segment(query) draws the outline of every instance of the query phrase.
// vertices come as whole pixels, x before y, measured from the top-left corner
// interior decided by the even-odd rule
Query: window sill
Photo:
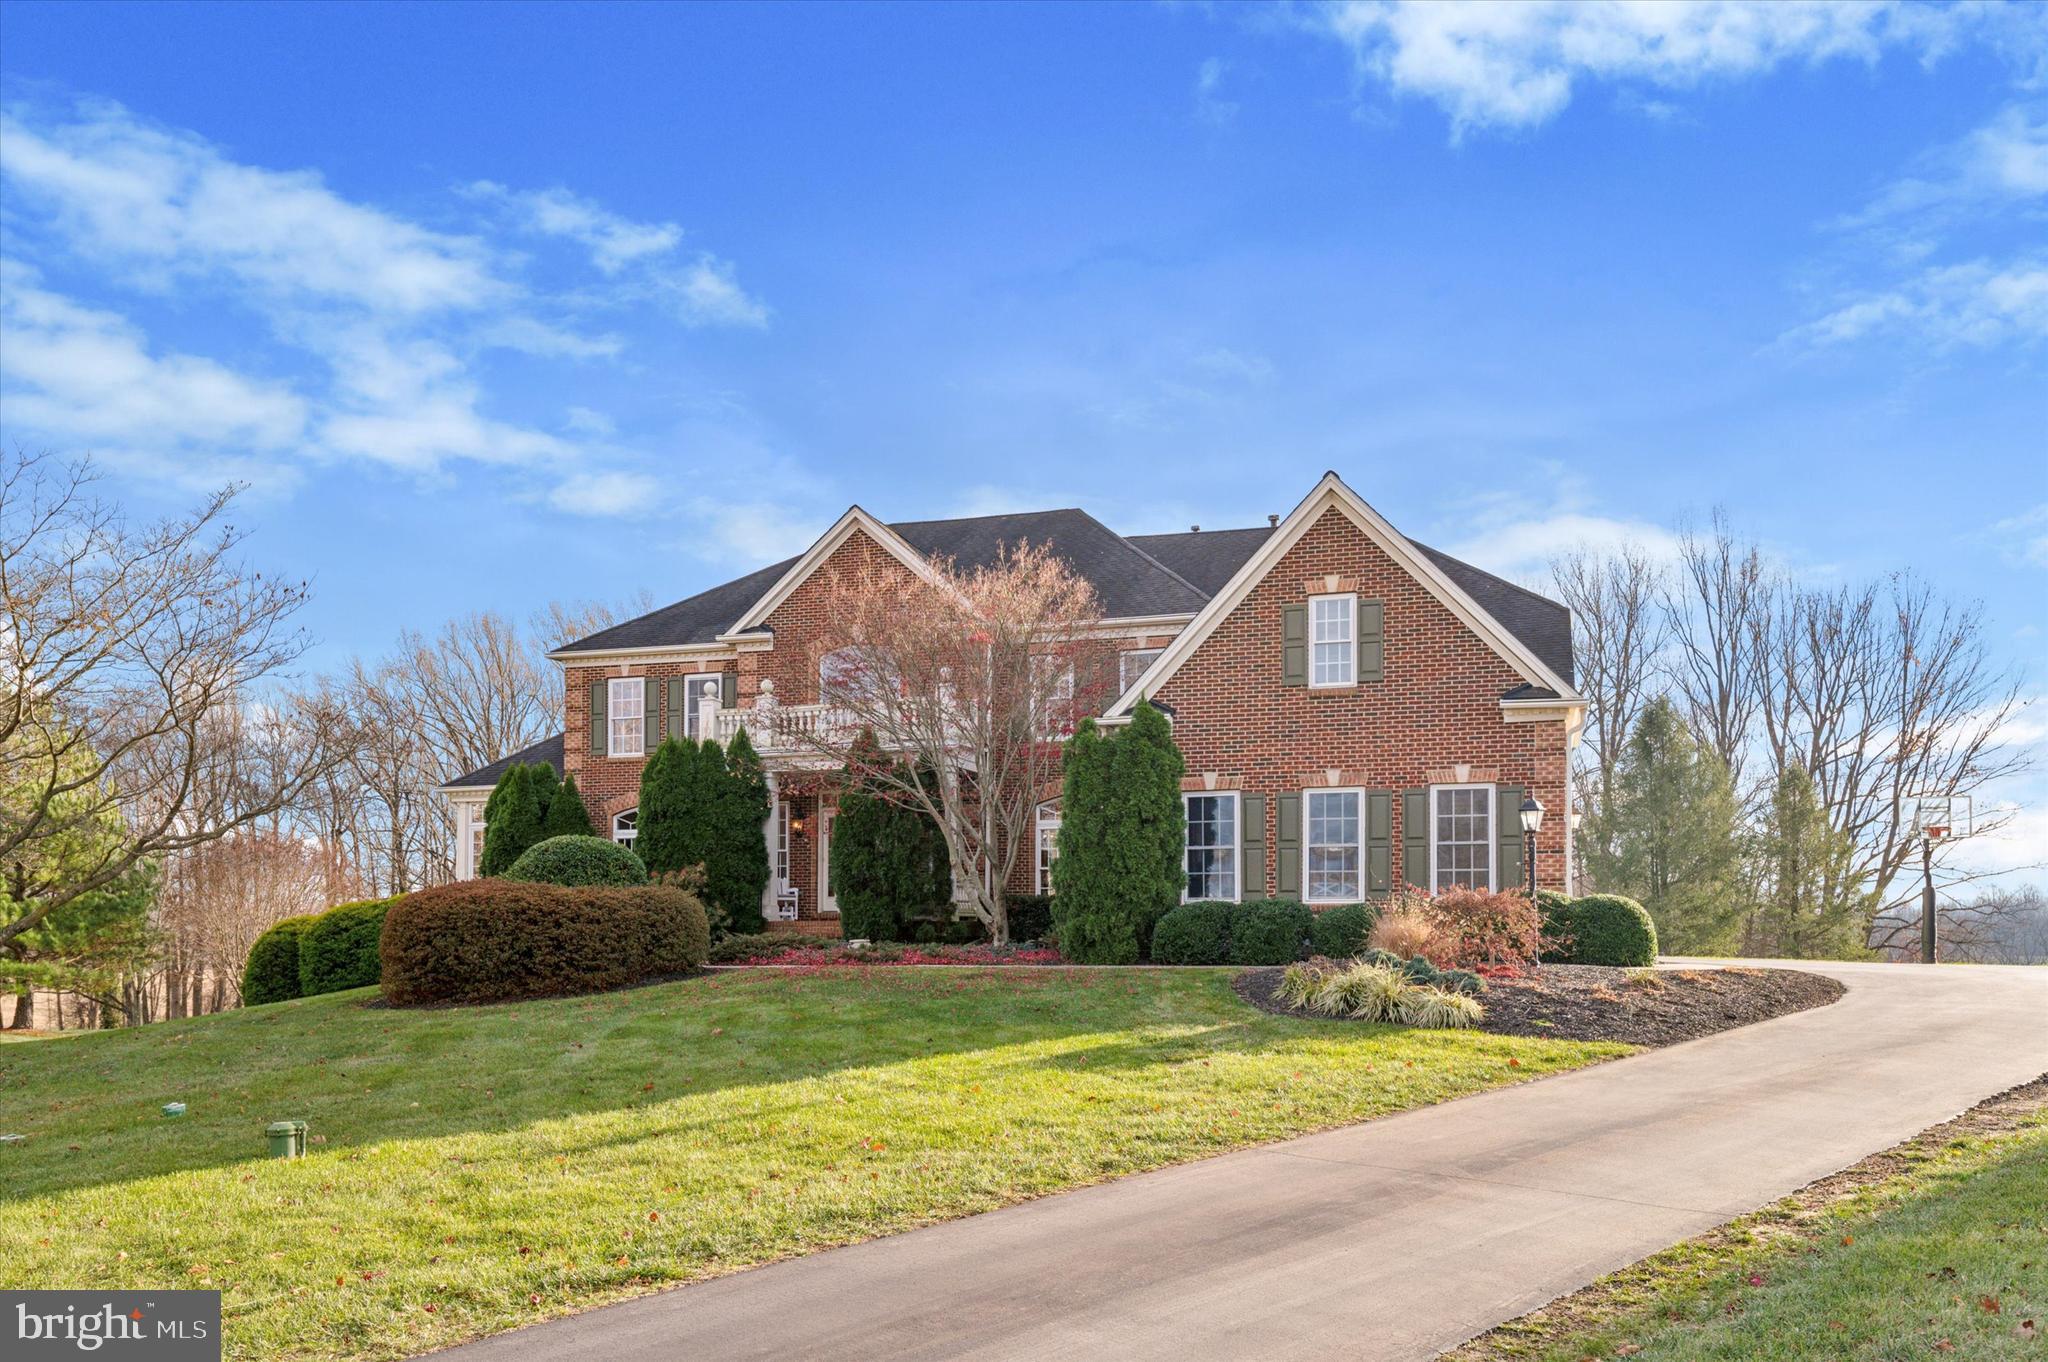
[[[1352,693],[1360,689],[1356,682],[1333,685],[1313,686],[1307,687],[1310,696],[1327,696],[1342,695]]]

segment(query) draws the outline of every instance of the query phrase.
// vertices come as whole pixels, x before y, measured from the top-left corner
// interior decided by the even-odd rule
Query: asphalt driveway
[[[656,1359],[1223,1358],[1424,1358],[1630,1262],[1783,1195],[2048,1070],[2048,968],[1817,965],[1850,987],[1837,1004],[1594,1068],[1393,1117],[1121,1181],[751,1271],[483,1340],[442,1355],[468,1362],[646,1362]]]

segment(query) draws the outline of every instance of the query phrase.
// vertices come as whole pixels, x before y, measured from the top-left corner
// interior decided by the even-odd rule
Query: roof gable
[[[1510,588],[1511,584],[1417,545],[1400,534],[1332,471],[1325,476],[1302,502],[1254,548],[1201,612],[1105,712],[1110,719],[1127,715],[1140,696],[1156,693],[1326,512],[1341,513],[1522,675],[1526,684],[1576,700],[1573,685],[1495,617],[1436,560],[1441,558],[1473,575],[1474,585],[1490,590],[1479,578]],[[1568,657],[1569,639],[1567,614],[1565,639]]]

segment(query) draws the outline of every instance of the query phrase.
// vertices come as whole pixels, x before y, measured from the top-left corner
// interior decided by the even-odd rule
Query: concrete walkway
[[[1648,1254],[1775,1199],[2048,1070],[2048,969],[1824,965],[1850,992],[1828,1007],[1511,1089],[1074,1192],[924,1230],[807,1257],[488,1339],[445,1355],[467,1362],[649,1362],[653,1359],[950,1359],[1425,1358]]]

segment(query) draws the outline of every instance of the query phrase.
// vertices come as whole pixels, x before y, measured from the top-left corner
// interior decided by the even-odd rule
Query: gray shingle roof
[[[501,776],[514,764],[530,764],[544,761],[553,766],[558,776],[565,772],[564,747],[565,735],[558,734],[473,771],[444,781],[444,788],[493,788]]]
[[[969,569],[993,564],[1006,546],[1046,544],[1093,585],[1109,618],[1198,612],[1274,531],[1267,527],[1121,537],[1082,510],[1070,509],[902,523],[891,526],[912,548],[929,557],[950,557],[958,566]],[[791,558],[567,645],[560,651],[577,652],[711,642],[735,622],[799,560]],[[1574,681],[1569,611],[1564,606],[1428,546],[1410,541],[1501,625],[1565,680]]]

